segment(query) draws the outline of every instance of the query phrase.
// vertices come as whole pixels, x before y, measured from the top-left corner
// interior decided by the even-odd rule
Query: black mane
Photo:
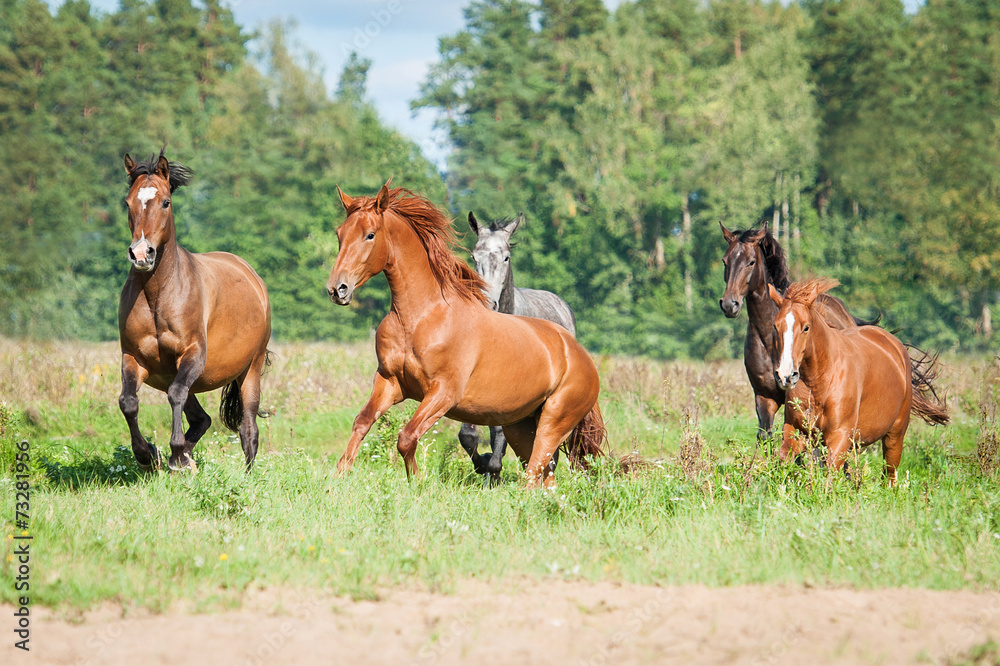
[[[768,279],[779,291],[784,292],[790,282],[785,254],[782,248],[767,228],[764,236],[758,243],[764,258]],[[752,242],[752,237],[759,232],[759,229],[738,230],[734,232],[739,236],[739,242],[744,243]]]
[[[504,217],[504,218],[493,220],[490,224],[488,229],[492,232],[496,232],[505,229],[507,226],[515,221],[515,218],[509,217]]]
[[[178,187],[188,185],[191,181],[194,175],[191,169],[181,164],[168,161],[169,169],[169,182],[171,193]],[[151,175],[156,173],[159,158],[164,156],[164,150],[161,149],[159,156],[151,155],[149,159],[144,161],[137,161],[134,167],[129,174],[129,185],[131,186],[139,175]]]

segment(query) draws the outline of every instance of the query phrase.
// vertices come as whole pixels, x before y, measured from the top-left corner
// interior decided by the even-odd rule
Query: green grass
[[[6,581],[12,578],[14,480],[10,471],[14,443],[26,437],[32,445],[32,602],[49,606],[88,607],[107,599],[161,610],[181,598],[202,609],[238,605],[245,590],[270,586],[309,587],[366,598],[394,585],[447,591],[469,576],[505,585],[522,577],[713,585],[781,583],[866,587],[900,586],[1000,590],[1000,490],[996,473],[987,474],[976,460],[978,389],[968,370],[946,379],[958,422],[945,430],[914,424],[908,437],[898,487],[887,488],[880,477],[881,454],[869,452],[856,457],[852,479],[817,468],[777,463],[768,447],[755,448],[751,403],[739,365],[660,364],[602,358],[603,405],[614,447],[620,454],[635,448],[654,464],[624,476],[609,459],[582,473],[559,467],[557,488],[525,492],[517,463],[509,455],[501,484],[484,490],[456,441],[457,425],[442,421],[421,443],[418,460],[424,477],[409,483],[395,449],[395,437],[414,404],[399,406],[372,429],[351,475],[340,479],[333,473],[355,413],[365,400],[373,354],[367,347],[305,346],[279,349],[281,361],[265,384],[265,403],[276,415],[262,423],[262,451],[252,474],[244,474],[240,446],[234,435],[214,427],[196,448],[197,475],[139,475],[127,444],[127,430],[117,408],[117,384],[112,370],[80,379],[77,369],[113,353],[113,346],[82,345],[61,356],[29,344],[7,342],[0,350],[0,372],[19,354],[32,357],[34,377],[11,377],[0,414],[0,516],[5,544],[0,571]],[[141,425],[165,452],[169,420],[164,398],[147,389],[142,392]],[[679,446],[699,433],[705,444],[678,455]],[[0,586],[0,600],[14,600],[12,585]]]

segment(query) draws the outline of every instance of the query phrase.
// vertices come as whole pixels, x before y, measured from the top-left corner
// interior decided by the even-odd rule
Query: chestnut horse
[[[132,241],[127,254],[132,265],[121,294],[118,317],[122,355],[122,390],[119,403],[129,428],[133,452],[140,467],[147,471],[159,467],[159,453],[139,432],[137,390],[143,382],[166,393],[173,414],[169,468],[174,470],[193,466],[192,450],[212,422],[194,394],[224,387],[220,415],[227,428],[238,430],[248,469],[256,456],[258,444],[257,418],[261,372],[267,362],[271,326],[268,293],[263,281],[244,260],[226,252],[194,254],[177,245],[171,196],[176,188],[189,183],[193,173],[183,165],[168,162],[161,151],[160,156],[136,163],[126,153],[124,160],[130,186],[126,201]],[[182,412],[188,419],[189,429],[183,432]]]
[[[527,486],[550,482],[552,457],[564,440],[569,461],[582,465],[584,455],[600,455],[604,431],[597,400],[600,386],[597,368],[587,352],[565,328],[544,320],[501,314],[486,307],[483,279],[451,253],[455,235],[449,219],[427,199],[402,188],[390,189],[388,181],[374,197],[351,197],[338,190],[347,218],[337,231],[340,248],[327,285],[333,303],[349,305],[355,290],[376,274],[384,271],[391,291],[391,309],[377,329],[375,342],[378,365],[370,398],[356,418],[347,447],[337,466],[341,472],[351,468],[361,442],[376,419],[404,398],[420,401],[418,409],[399,434],[397,445],[409,476],[419,473],[415,457],[418,440],[443,415],[468,424],[502,426],[509,445],[526,466]]]
[[[854,327],[843,330],[830,326],[817,302],[819,296],[838,284],[837,280],[818,278],[789,286],[783,297],[773,285],[768,286],[769,296],[778,308],[774,323],[777,341],[774,349],[775,381],[786,392],[784,428],[780,455],[783,460],[802,451],[804,435],[819,430],[828,449],[827,467],[840,469],[851,446],[865,446],[881,439],[888,482],[894,483],[912,410],[930,424],[946,424],[949,418],[945,408],[928,396],[933,394],[934,360],[924,369],[925,360],[913,361],[902,343],[890,333],[877,326]]]
[[[746,298],[748,323],[744,347],[744,363],[755,397],[755,409],[758,420],[758,439],[770,437],[776,411],[785,401],[785,394],[775,382],[771,351],[775,343],[774,321],[777,308],[768,296],[768,285],[774,285],[781,293],[789,285],[789,280],[784,251],[768,230],[766,223],[758,229],[732,232],[719,222],[728,247],[723,258],[726,287],[719,305],[727,318],[737,317]],[[835,328],[846,328],[857,325],[872,325],[878,321],[865,321],[852,316],[842,301],[827,294],[821,294],[816,305],[822,309],[827,323]]]

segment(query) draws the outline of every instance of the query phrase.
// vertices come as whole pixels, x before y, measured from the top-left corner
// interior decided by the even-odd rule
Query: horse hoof
[[[168,469],[172,472],[189,472],[193,474],[197,472],[197,466],[194,460],[189,455],[185,454],[177,459],[171,458],[168,462]]]
[[[141,462],[136,456],[136,462],[140,472],[148,474],[161,471],[161,459],[155,446],[151,444],[147,444],[147,447],[150,452],[149,461],[145,463]]]

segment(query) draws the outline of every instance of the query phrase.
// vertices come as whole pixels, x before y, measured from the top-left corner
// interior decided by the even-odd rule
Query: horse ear
[[[731,244],[737,241],[737,236],[723,225],[722,221],[719,221],[720,228],[727,243]]]
[[[768,283],[768,294],[772,301],[780,307],[783,303],[784,299],[772,283]]]
[[[350,208],[354,201],[354,199],[348,195],[343,192],[339,187],[339,184],[336,187],[340,200],[345,211]]]
[[[468,217],[468,220],[471,230],[478,235],[479,231],[479,227],[478,222],[473,212],[470,210]]]
[[[767,232],[767,222],[765,221],[763,225],[754,232],[749,238],[749,240],[756,243],[762,240],[766,236]]]
[[[525,218],[523,212],[519,212],[517,217],[512,224],[508,225],[507,229],[507,233],[508,237],[513,235],[514,233],[523,222],[524,224]]]
[[[126,169],[127,175],[131,178],[132,171],[133,171],[136,165],[135,161],[134,161],[127,152],[124,156],[124,164]]]
[[[377,212],[382,213],[389,207],[390,199],[389,186],[392,180],[391,176],[382,187],[376,196],[376,208]]]
[[[161,153],[157,161],[156,173],[166,180],[169,184],[170,178],[170,169],[169,162],[162,152]]]

